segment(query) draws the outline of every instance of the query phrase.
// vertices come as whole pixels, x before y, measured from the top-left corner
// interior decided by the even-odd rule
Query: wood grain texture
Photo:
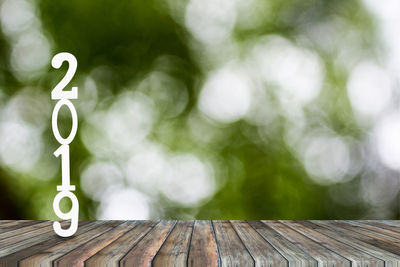
[[[31,225],[43,222],[45,221],[40,221],[24,220],[20,220],[18,221],[1,221],[0,224],[0,233],[2,233],[22,228],[22,227]]]
[[[367,237],[361,236],[354,232],[334,226],[332,222],[318,221],[313,221],[311,222],[300,222],[304,225],[326,235],[336,239],[344,243],[346,243],[367,253],[384,260],[385,262],[385,266],[399,266],[400,262],[400,256],[380,248],[373,245],[373,241]]]
[[[41,252],[42,250],[53,246],[58,243],[60,243],[64,241],[64,239],[56,236],[54,238],[50,238],[46,240],[42,241],[38,243],[32,243],[31,245],[21,249],[4,257],[0,258],[0,266],[17,266],[17,263],[21,261],[23,259],[31,256]],[[87,221],[85,222],[81,221],[80,223],[79,221],[79,229],[76,234],[79,234],[84,231],[85,231],[87,226],[90,225]]]
[[[53,230],[52,223],[48,221],[42,228],[28,232],[15,236],[10,237],[2,240],[0,240],[0,257],[6,256],[15,252],[26,248],[44,241],[48,239],[56,237],[56,235]],[[62,227],[65,227],[69,224],[66,222],[61,222]]]
[[[363,223],[367,223],[369,225],[375,226],[381,229],[386,229],[395,232],[400,233],[400,227],[392,226],[394,225],[384,223],[381,221],[360,221]]]
[[[362,251],[351,246],[346,243],[342,242],[318,232],[313,230],[312,228],[308,228],[301,224],[297,222],[291,221],[283,221],[283,223],[300,233],[321,245],[332,251],[334,251],[341,255],[347,259],[351,262],[352,266],[379,266],[383,267],[386,263],[381,259],[380,259]]]
[[[317,266],[317,261],[309,255],[302,250],[302,249],[295,245],[275,231],[266,224],[262,222],[258,221],[249,221],[248,223],[267,241],[282,255],[288,260],[290,266]]]
[[[376,226],[366,223],[355,221],[347,221],[343,223],[345,223],[353,226],[360,229],[365,230],[367,232],[372,234],[377,233],[381,236],[384,237],[397,238],[395,239],[400,240],[400,233],[395,231],[389,230]]]
[[[378,222],[382,223],[395,226],[398,227],[400,226],[400,220],[381,220]]]
[[[230,221],[233,227],[242,241],[244,245],[251,255],[255,262],[255,266],[287,266],[288,262],[283,256],[255,231],[247,222],[243,221]]]
[[[342,228],[358,233],[358,235],[357,236],[362,238],[368,242],[369,243],[374,245],[375,246],[391,252],[398,255],[400,254],[400,239],[393,237],[387,236],[377,232],[373,232],[367,229],[357,226],[351,225],[347,223],[344,222],[334,221],[333,224]]]
[[[299,246],[302,250],[312,257],[318,261],[319,265],[326,266],[333,266],[350,267],[351,265],[350,261],[336,253],[330,250],[318,243],[294,230],[286,225],[276,221],[266,221],[265,223],[284,237],[295,245]]]
[[[55,261],[54,266],[64,267],[73,266],[78,266],[76,267],[84,266],[84,261],[99,251],[122,235],[131,228],[135,226],[135,221],[128,221],[122,223],[107,231],[95,238],[73,250]]]
[[[176,221],[161,221],[144,237],[142,241],[138,244],[130,251],[127,254],[119,263],[123,266],[151,266],[151,263],[156,254],[175,225]]]
[[[84,225],[83,227],[79,227],[75,236],[68,238],[64,238],[58,237],[48,241],[47,244],[44,242],[38,246],[33,246],[35,247],[27,249],[30,253],[33,250],[37,250],[38,252],[29,254],[21,256],[20,266],[45,266],[49,267],[52,266],[52,262],[78,247],[84,244],[90,240],[113,228],[116,223],[112,222],[97,221]]]
[[[47,222],[40,222],[40,223],[25,225],[13,230],[9,230],[0,234],[0,240],[2,240],[13,236],[17,236],[34,230],[38,230],[46,227],[50,224]]]
[[[188,252],[189,254],[190,240],[192,235],[193,229],[193,221],[182,221],[177,223],[172,231],[158,252],[152,263],[154,267],[171,266],[186,266],[187,264]]]
[[[144,222],[138,222],[138,225],[110,244],[101,250],[91,257],[85,262],[85,266],[91,266],[95,267],[100,265],[109,267],[114,266],[119,266],[119,261],[148,233],[158,222],[154,221],[148,221]]]
[[[254,261],[253,259],[242,242],[229,221],[213,221],[213,224],[219,253],[222,266],[254,266]]]
[[[61,238],[54,233],[51,221],[0,221],[0,266],[141,266],[286,266],[351,266],[364,267],[377,266],[400,267],[400,223],[396,221],[177,221],[80,221],[78,230],[73,237]],[[63,226],[68,226],[69,222],[62,222]]]
[[[38,243],[34,243],[26,247],[4,257],[0,258],[0,266],[16,266],[19,261],[21,266],[21,260],[33,255],[38,256],[44,249],[55,246],[56,244],[61,243],[66,240],[55,235],[54,238],[50,238],[44,241]],[[88,226],[96,227],[97,222],[90,223],[86,221],[87,222],[79,221],[79,227],[77,233],[79,235],[87,230]],[[38,266],[36,265],[29,265],[32,266]],[[62,244],[65,246],[65,243]]]
[[[189,253],[188,260],[188,266],[218,266],[219,262],[219,258],[218,253],[217,246],[213,232],[212,225],[210,221],[195,221],[193,231]]]

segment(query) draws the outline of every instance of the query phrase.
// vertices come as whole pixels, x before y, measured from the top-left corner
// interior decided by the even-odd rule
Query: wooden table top
[[[74,236],[67,238],[58,237],[53,230],[51,221],[9,221],[0,221],[0,266],[150,266],[278,266],[400,266],[400,221],[164,221],[81,221],[77,232]]]

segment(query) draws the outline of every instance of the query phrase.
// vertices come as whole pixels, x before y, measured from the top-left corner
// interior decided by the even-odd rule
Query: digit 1
[[[62,176],[62,184],[61,186],[57,186],[57,191],[74,191],[76,186],[70,185],[70,177],[69,150],[69,145],[62,145],[54,152],[54,156],[58,157],[61,155]]]

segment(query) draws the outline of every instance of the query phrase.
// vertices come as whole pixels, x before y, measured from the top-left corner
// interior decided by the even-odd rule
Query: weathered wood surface
[[[0,221],[0,266],[164,266],[383,266],[400,266],[400,223],[396,221],[81,221],[77,232],[74,236],[67,238],[58,237],[54,232],[50,221],[8,221]],[[66,226],[67,222],[61,223]]]

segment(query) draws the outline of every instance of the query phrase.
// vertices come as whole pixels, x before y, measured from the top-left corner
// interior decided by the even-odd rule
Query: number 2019
[[[77,59],[70,53],[63,52],[55,55],[52,60],[52,67],[59,69],[65,61],[68,63],[68,68],[67,72],[63,78],[51,92],[51,98],[54,100],[59,100],[54,107],[52,115],[52,128],[54,136],[61,146],[53,153],[57,157],[61,156],[62,183],[57,188],[58,193],[53,201],[53,208],[56,215],[63,220],[71,220],[70,228],[64,229],[62,228],[60,222],[56,221],[53,224],[53,228],[57,235],[64,237],[72,236],[76,231],[78,227],[79,203],[77,198],[73,192],[75,190],[75,186],[70,184],[70,168],[69,145],[73,140],[76,134],[78,126],[78,119],[76,110],[70,99],[78,99],[78,88],[74,87],[69,91],[64,89],[72,79],[77,69]],[[62,106],[66,106],[71,113],[72,121],[72,127],[69,135],[65,138],[61,136],[58,127],[58,117],[59,111]],[[71,200],[72,204],[70,211],[65,213],[60,210],[60,203],[63,198],[68,198]]]

